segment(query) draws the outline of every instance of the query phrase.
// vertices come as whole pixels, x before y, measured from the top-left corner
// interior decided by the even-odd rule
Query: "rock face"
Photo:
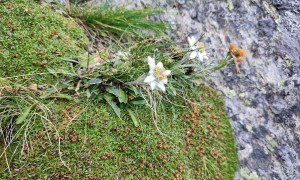
[[[233,127],[239,156],[239,168],[235,179],[300,179],[300,0],[268,0],[264,1],[258,0],[176,0],[113,0],[112,3],[116,5],[125,5],[130,8],[141,6],[149,6],[161,8],[167,13],[159,18],[165,21],[169,21],[175,31],[168,34],[178,42],[186,43],[186,37],[190,34],[204,33],[204,41],[211,58],[225,57],[230,42],[234,43],[239,47],[245,48],[248,52],[247,59],[240,65],[241,73],[237,74],[233,65],[211,75],[210,84],[217,90],[224,94],[227,111]],[[99,2],[102,0],[94,0]]]

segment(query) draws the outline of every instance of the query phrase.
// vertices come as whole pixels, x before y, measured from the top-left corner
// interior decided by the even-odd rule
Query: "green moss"
[[[202,105],[194,106],[176,98],[171,101],[181,106],[172,110],[171,104],[163,101],[158,110],[159,119],[156,127],[149,108],[145,107],[135,108],[140,122],[140,127],[136,128],[129,117],[123,115],[122,120],[117,118],[111,108],[104,103],[96,101],[85,104],[63,104],[57,107],[53,122],[60,132],[62,157],[71,170],[63,167],[58,155],[58,140],[54,130],[50,123],[46,126],[48,131],[43,127],[42,123],[36,122],[35,127],[30,133],[30,142],[31,150],[20,159],[16,158],[12,167],[22,172],[12,170],[14,178],[56,178],[69,177],[73,178],[88,177],[110,179],[115,177],[134,178],[141,177],[148,179],[179,177],[186,179],[209,179],[214,178],[233,179],[237,163],[237,157],[231,127],[225,112],[222,98],[205,86],[201,86],[193,92],[188,95]],[[51,143],[47,138],[46,133],[50,133]],[[157,127],[164,135],[158,132]]]
[[[47,73],[47,68],[66,69],[70,68],[66,62],[61,60],[61,57],[73,57],[77,54],[82,53],[84,47],[87,42],[87,38],[85,37],[82,29],[75,23],[73,19],[64,18],[47,8],[39,5],[30,0],[17,0],[13,2],[8,1],[1,4],[0,9],[0,77],[8,77],[28,74]],[[40,81],[44,81],[50,76],[43,75],[37,75],[38,77],[34,79]]]

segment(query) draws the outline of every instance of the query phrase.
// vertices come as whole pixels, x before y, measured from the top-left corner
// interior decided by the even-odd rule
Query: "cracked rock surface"
[[[228,67],[210,76],[210,85],[223,94],[225,98],[227,112],[233,126],[239,159],[239,169],[236,173],[235,179],[283,179],[300,180],[300,174],[300,0],[294,0],[217,0],[111,0],[114,5],[124,5],[130,8],[145,6],[157,7],[167,12],[160,19],[170,22],[174,31],[169,33],[171,37],[180,43],[186,44],[186,37],[191,34],[199,34],[204,33],[203,41],[211,58],[220,58],[225,56],[230,42],[234,43],[239,47],[245,48],[248,52],[246,60],[240,64],[241,73],[237,74],[234,65]],[[102,0],[94,0],[99,3]]]

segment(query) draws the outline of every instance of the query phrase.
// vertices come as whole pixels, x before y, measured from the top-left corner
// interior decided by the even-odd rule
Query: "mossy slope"
[[[13,157],[13,161],[10,167],[11,175],[6,171],[2,173],[2,177],[16,179],[22,178],[31,179],[58,179],[69,178],[77,179],[81,178],[102,179],[222,179],[233,179],[237,163],[237,157],[231,127],[225,112],[222,98],[213,91],[205,86],[201,86],[186,95],[199,105],[184,101],[179,98],[170,99],[173,104],[163,101],[157,109],[158,115],[157,122],[153,118],[153,114],[149,107],[136,107],[134,110],[138,116],[140,126],[136,128],[129,117],[123,115],[122,120],[117,118],[109,106],[95,97],[93,101],[88,102],[78,99],[76,103],[69,101],[56,101],[47,102],[53,113],[50,119],[51,123],[34,118],[32,125],[27,134],[29,146],[24,147],[22,155],[16,153]],[[47,68],[59,69],[70,68],[68,63],[60,60],[61,56],[72,57],[82,53],[86,39],[83,32],[72,20],[64,18],[47,9],[36,4],[31,1],[19,0],[13,3],[6,2],[1,4],[0,9],[1,14],[0,23],[6,25],[0,26],[0,49],[1,53],[0,70],[0,76],[8,77],[26,74],[47,73]],[[32,82],[47,82],[52,85],[57,82],[49,75],[36,75],[24,80]],[[58,148],[62,153],[62,159],[70,169],[63,166],[58,154]],[[59,131],[60,139],[60,147],[58,137],[54,127]],[[14,144],[18,144],[21,139],[17,139]]]
[[[95,101],[84,106],[77,104],[69,104],[62,110],[58,106],[53,121],[60,132],[62,157],[71,170],[63,167],[58,155],[58,138],[51,124],[46,125],[48,132],[41,123],[36,122],[35,127],[30,133],[31,141],[21,159],[16,158],[13,164],[13,178],[19,178],[23,177],[30,178],[50,178],[54,179],[66,177],[73,178],[82,178],[87,177],[105,179],[112,179],[121,178],[130,179],[134,178],[155,179],[161,178],[166,179],[174,178],[193,179],[233,179],[237,163],[237,159],[231,127],[225,112],[222,98],[213,91],[205,86],[200,86],[194,93],[190,93],[189,97],[194,97],[193,101],[198,102],[200,105],[183,102],[176,98],[171,101],[183,107],[171,108],[169,103],[163,102],[158,109],[159,117],[156,127],[149,108],[143,107],[134,109],[139,112],[140,127],[135,128],[129,117],[124,116],[122,121],[116,117],[110,107],[103,103]],[[51,138],[51,144],[47,137],[47,132]],[[158,132],[157,128],[165,134],[164,136]]]

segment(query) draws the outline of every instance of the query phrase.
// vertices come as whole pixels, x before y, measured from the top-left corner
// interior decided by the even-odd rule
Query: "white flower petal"
[[[192,59],[196,58],[197,54],[198,53],[194,51],[194,53],[193,51],[190,55],[190,59]]]
[[[158,68],[163,68],[163,66],[162,62],[158,62],[157,65]]]
[[[152,90],[154,90],[158,83],[154,81],[150,83],[151,89]]]
[[[206,56],[203,56],[204,61],[205,60],[208,60],[209,59],[208,56],[204,55]]]
[[[201,53],[198,53],[198,57],[201,62],[203,62],[203,57]]]
[[[152,75],[150,75],[146,77],[144,81],[145,83],[149,83],[155,81],[156,78]]]
[[[191,47],[194,46],[197,41],[195,37],[193,36],[187,38],[188,42]]]
[[[155,61],[154,58],[153,58],[149,56],[148,57],[147,59],[150,70],[150,71],[154,69],[155,65]]]
[[[149,67],[150,67],[149,74],[144,80],[144,82],[149,84],[152,90],[156,89],[157,87],[163,91],[164,93],[165,91],[165,84],[169,83],[167,78],[163,79],[160,81],[159,82],[157,78],[154,74],[154,71],[156,67],[159,68],[159,73],[162,73],[162,70],[164,70],[163,72],[163,76],[165,76],[165,77],[171,74],[171,70],[166,70],[163,68],[163,64],[162,62],[158,62],[156,66],[155,64],[155,60],[151,57],[149,56],[147,59]]]
[[[191,46],[190,49],[194,51],[199,49],[198,48],[197,46],[196,46]]]
[[[165,91],[165,87],[163,83],[157,83],[156,86],[162,90],[164,93]]]
[[[169,75],[171,74],[171,70],[166,70],[165,72],[164,70],[164,75],[168,76]]]
[[[168,79],[166,78],[162,80],[161,79],[160,83],[167,84],[168,83]]]
[[[154,73],[154,69],[150,69],[149,74],[153,75]]]

